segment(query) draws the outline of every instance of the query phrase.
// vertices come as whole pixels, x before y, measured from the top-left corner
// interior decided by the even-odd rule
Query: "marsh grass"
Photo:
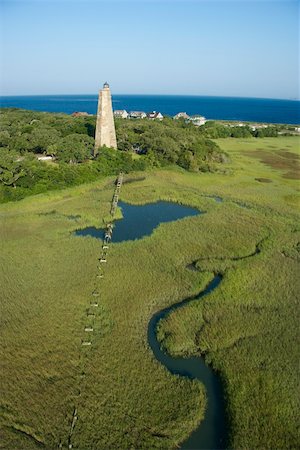
[[[297,331],[298,257],[296,217],[297,185],[295,180],[283,178],[282,173],[244,154],[256,139],[218,141],[231,156],[226,173],[198,175],[176,169],[134,174],[138,181],[122,185],[121,200],[138,204],[163,199],[197,207],[206,214],[160,225],[152,235],[141,240],[110,245],[104,278],[97,279],[97,259],[100,254],[101,242],[91,237],[75,237],[72,231],[87,226],[101,226],[108,219],[114,179],[108,178],[92,184],[34,197],[0,207],[1,233],[1,322],[3,337],[1,349],[1,424],[2,446],[6,449],[56,448],[60,438],[66,444],[74,406],[78,406],[78,417],[73,436],[73,444],[80,449],[123,448],[174,448],[189,435],[203,417],[206,401],[203,386],[198,382],[171,375],[154,358],[147,342],[147,324],[155,312],[203,289],[214,272],[223,272],[223,282],[214,293],[171,314],[159,327],[159,335],[163,345],[173,354],[205,354],[207,360],[220,373],[226,390],[232,448],[295,448],[297,416]],[[85,349],[81,347],[87,315],[94,288],[100,289],[99,306],[95,315],[93,345]],[[256,182],[255,177],[270,178],[273,182],[267,184]],[[187,265],[196,260],[199,271],[188,270]],[[270,145],[270,139],[261,139],[258,146]],[[253,253],[261,241],[261,253],[246,257]],[[223,202],[218,204],[213,197],[222,196]],[[294,145],[294,138],[288,138],[289,145]]]

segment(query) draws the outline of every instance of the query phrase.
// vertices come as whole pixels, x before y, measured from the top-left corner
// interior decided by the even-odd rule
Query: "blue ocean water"
[[[281,123],[300,124],[300,101],[271,99],[226,97],[193,96],[163,95],[113,95],[113,109],[140,110],[147,112],[155,110],[159,111],[163,114],[172,116],[181,111],[187,112],[189,115],[198,114],[204,115],[207,119],[219,119],[230,120],[253,121],[271,123]],[[97,95],[53,95],[49,96],[4,96],[0,97],[0,107],[14,107],[40,111],[59,112],[70,114],[76,111],[85,111],[92,114],[96,114],[97,104]]]

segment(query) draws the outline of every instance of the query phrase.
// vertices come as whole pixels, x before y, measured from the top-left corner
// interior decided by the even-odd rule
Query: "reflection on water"
[[[140,239],[151,234],[153,231],[160,223],[173,221],[187,217],[202,214],[198,209],[171,202],[163,201],[141,205],[131,205],[121,201],[117,204],[122,209],[123,219],[116,222],[113,234],[113,243],[131,240]],[[91,236],[99,239],[103,239],[104,229],[93,227],[88,227],[83,229],[79,229],[75,231],[75,236]]]

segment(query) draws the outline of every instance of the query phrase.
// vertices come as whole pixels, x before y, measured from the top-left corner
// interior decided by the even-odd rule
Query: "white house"
[[[200,126],[205,124],[206,122],[206,118],[203,116],[198,115],[194,115],[190,117],[189,120],[191,122],[196,126]]]
[[[264,128],[268,128],[268,125],[264,124],[251,124],[250,127],[252,131],[256,131],[256,130]]]
[[[163,115],[159,112],[154,111],[147,114],[148,119],[152,120],[159,119],[157,120],[161,120],[163,119]]]
[[[187,120],[191,117],[185,112],[181,112],[177,113],[174,117],[173,115],[173,119],[177,120],[178,119],[183,119]]]
[[[147,117],[146,113],[142,111],[131,111],[129,114],[129,118],[134,119],[143,119]]]
[[[129,115],[129,113],[125,110],[115,110],[114,113],[114,117],[117,118],[127,119]]]
[[[48,156],[40,154],[37,154],[36,156],[39,161],[52,161],[54,159],[53,156]]]

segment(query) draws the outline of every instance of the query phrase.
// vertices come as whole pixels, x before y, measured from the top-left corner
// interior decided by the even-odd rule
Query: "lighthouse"
[[[99,147],[105,146],[111,148],[117,148],[116,134],[115,130],[114,119],[112,108],[111,92],[110,91],[109,84],[105,82],[102,89],[99,91],[98,104],[97,117],[96,122],[95,143],[94,154],[95,156],[98,152]]]

